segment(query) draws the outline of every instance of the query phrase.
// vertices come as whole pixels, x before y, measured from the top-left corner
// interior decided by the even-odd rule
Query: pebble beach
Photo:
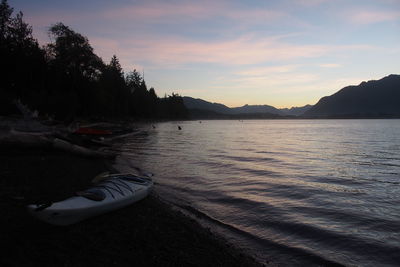
[[[157,193],[157,184],[152,194],[143,200],[125,208],[85,220],[76,224],[62,227],[50,225],[33,218],[26,210],[26,205],[33,203],[53,202],[62,200],[85,188],[90,187],[91,181],[99,173],[112,170],[110,160],[88,158],[53,150],[18,148],[1,148],[0,153],[0,204],[2,212],[0,234],[3,249],[0,266],[261,266],[255,260],[207,229],[203,228],[195,221],[165,203]]]

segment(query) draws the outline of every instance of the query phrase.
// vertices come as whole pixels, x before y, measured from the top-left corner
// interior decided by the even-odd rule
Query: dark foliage
[[[2,75],[0,82],[0,114],[11,114],[16,112],[13,102],[18,98],[32,109],[38,110],[40,114],[49,114],[63,120],[72,120],[78,117],[93,118],[124,118],[147,119],[179,119],[186,118],[187,111],[180,96],[173,94],[162,99],[158,98],[153,87],[148,90],[144,80],[136,70],[125,75],[118,60],[117,56],[113,56],[109,64],[105,64],[100,57],[95,54],[87,38],[62,23],[56,23],[50,27],[49,32],[52,42],[41,48],[32,35],[32,27],[23,21],[23,16],[21,12],[13,16],[13,9],[8,5],[7,0],[2,0],[0,7],[0,51]]]

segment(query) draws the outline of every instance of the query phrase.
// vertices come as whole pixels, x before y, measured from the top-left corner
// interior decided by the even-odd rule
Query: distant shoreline
[[[271,116],[268,114],[258,114],[254,116],[251,114],[247,114],[229,115],[221,114],[221,116],[217,116],[213,117],[213,116],[208,117],[204,116],[196,116],[189,119],[190,120],[322,120],[326,119],[330,120],[331,119],[364,119],[400,119],[400,115],[379,115],[373,116],[361,115],[355,116],[357,115],[340,115],[318,116],[285,116],[275,115]]]

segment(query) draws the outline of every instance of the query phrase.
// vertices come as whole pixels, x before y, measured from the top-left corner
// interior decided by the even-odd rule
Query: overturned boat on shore
[[[70,225],[94,216],[98,215],[118,209],[127,206],[145,198],[151,192],[154,183],[150,177],[138,176],[131,174],[106,174],[97,179],[98,182],[92,187],[83,191],[77,192],[76,195],[62,201],[54,203],[28,205],[28,210],[33,216],[42,221],[55,225]]]

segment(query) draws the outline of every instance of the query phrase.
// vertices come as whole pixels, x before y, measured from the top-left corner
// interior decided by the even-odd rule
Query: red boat
[[[95,128],[85,127],[80,127],[74,132],[78,134],[93,135],[111,135],[112,133],[113,132],[109,130],[93,129]]]

